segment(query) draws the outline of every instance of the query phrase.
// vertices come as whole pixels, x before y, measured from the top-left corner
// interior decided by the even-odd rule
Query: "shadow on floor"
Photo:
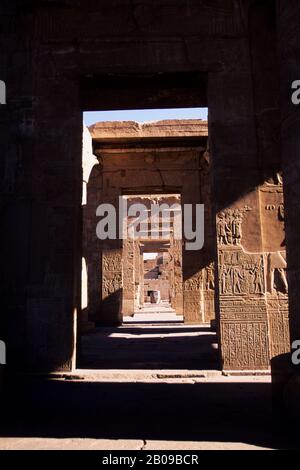
[[[10,437],[32,437],[124,439],[233,442],[240,442],[258,446],[276,448],[296,448],[300,441],[291,429],[272,422],[271,405],[271,385],[266,383],[203,383],[187,384],[153,383],[119,383],[75,382],[60,380],[23,379],[7,394],[5,411],[1,418],[1,436]]]
[[[77,364],[80,369],[174,369],[213,370],[218,369],[218,352],[215,345],[217,341],[215,333],[211,332],[207,327],[186,327],[182,326],[174,327],[150,327],[124,326],[117,328],[98,328],[92,333],[82,336],[81,340],[80,353]]]

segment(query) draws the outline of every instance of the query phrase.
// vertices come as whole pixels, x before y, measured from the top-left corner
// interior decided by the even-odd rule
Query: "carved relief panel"
[[[265,290],[264,267],[264,260],[262,254],[250,254],[246,253],[241,249],[239,250],[233,249],[220,250],[219,255],[219,289],[221,294],[228,295],[249,296],[253,294],[264,294]]]
[[[266,292],[269,330],[270,346],[270,358],[290,351],[290,340],[288,310],[288,293],[287,270],[285,242],[283,184],[282,175],[276,172],[273,176],[267,178],[264,184],[260,189],[260,205],[263,239],[263,245],[265,253],[266,273]]]
[[[103,300],[109,297],[122,289],[122,262],[121,253],[117,250],[104,250],[102,254],[102,298]]]

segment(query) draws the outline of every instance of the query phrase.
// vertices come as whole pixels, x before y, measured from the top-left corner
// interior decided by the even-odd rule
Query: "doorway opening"
[[[182,263],[182,236],[180,232],[182,217],[180,194],[140,194],[124,195],[128,212],[127,220],[128,236],[123,242],[123,285],[122,314],[124,323],[141,322],[178,322],[183,320],[183,303],[182,292],[183,288]]]
[[[209,188],[207,151],[208,147],[207,120],[191,118],[192,109],[187,109],[187,118],[140,122],[129,120],[99,121],[90,125],[87,131],[90,137],[90,165],[84,193],[86,198],[83,210],[83,256],[85,265],[86,295],[81,298],[86,300],[81,317],[81,353],[78,359],[78,367],[87,369],[189,369],[218,369],[216,333],[209,326],[214,313],[213,299],[214,293],[214,283],[206,281],[213,276],[211,247],[213,243],[209,226],[206,231],[210,241],[205,246],[204,252],[189,252],[184,247],[183,239],[177,236],[175,222],[182,219],[182,204],[206,204],[206,221],[210,222]],[[95,239],[96,216],[99,203],[114,205],[117,224],[116,231],[120,234],[120,220],[124,220],[124,213],[120,218],[120,208],[126,203],[126,217],[127,237],[123,239]],[[153,206],[164,209],[153,222],[151,210]],[[133,206],[145,206],[142,219]]]

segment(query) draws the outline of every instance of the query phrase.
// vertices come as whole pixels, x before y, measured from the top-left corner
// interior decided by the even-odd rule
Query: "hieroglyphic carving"
[[[226,246],[219,250],[219,279],[220,301],[221,336],[222,350],[225,369],[247,370],[256,369],[266,369],[269,365],[269,353],[268,332],[267,311],[265,297],[265,272],[264,255],[260,253],[247,253],[240,247]]]
[[[215,287],[214,274],[214,265],[212,262],[210,265],[206,267],[205,272],[205,282],[206,290],[210,290],[214,291]]]
[[[174,279],[174,289],[176,293],[182,293],[182,278],[178,276],[175,276]]]
[[[290,338],[288,312],[288,286],[286,272],[287,265],[285,257],[285,251],[269,253],[266,255],[267,273],[267,303],[270,345],[270,358],[289,352],[290,348]]]
[[[217,236],[219,245],[225,245],[229,246],[236,245],[240,245],[242,238],[242,223],[245,212],[251,210],[247,205],[242,209],[228,209],[218,214],[217,227]]]
[[[231,250],[233,249],[219,252],[219,286],[221,294],[230,295],[240,295],[263,294],[265,290],[263,254],[247,254],[242,249],[238,250]]]
[[[102,300],[121,290],[122,288],[122,260],[121,253],[117,250],[108,250],[103,252],[102,257]]]
[[[175,310],[177,314],[181,315],[183,312],[183,288],[182,265],[182,240],[175,240],[172,237],[171,242],[171,246],[169,251],[170,257],[170,265],[172,265],[171,274],[170,281],[171,279],[171,305]]]
[[[281,292],[285,295],[288,291],[288,285],[286,273],[287,264],[285,258],[285,252],[278,252],[273,253],[269,253],[267,257],[267,265],[268,263],[267,276],[268,292],[273,293],[276,291]]]
[[[214,267],[214,263],[211,263],[203,269],[203,287],[202,285],[203,294],[204,322],[208,323],[215,318],[215,304],[214,300],[215,288],[214,271],[215,271]]]
[[[110,251],[104,252],[102,257],[103,271],[118,271],[120,270],[121,262],[122,258],[120,253],[118,251],[116,254],[114,250]]]
[[[259,321],[266,322],[266,302],[263,296],[255,298],[255,302],[252,301],[252,298],[248,297],[241,297],[237,298],[232,296],[232,297],[221,298],[220,314],[223,321],[249,321],[247,322]]]
[[[282,222],[284,222],[285,216],[284,205],[282,204],[277,204],[279,205],[273,204],[268,204],[265,206],[265,210],[268,211],[272,212],[273,211],[277,211],[278,220]]]
[[[131,239],[123,240],[123,252],[122,250],[123,258],[123,269],[122,273],[123,281],[123,296],[122,309],[123,315],[133,315],[135,308],[135,299],[136,295],[135,290],[135,240]]]
[[[267,177],[264,184],[260,187],[261,215],[261,220],[264,237],[264,245],[267,249],[264,256],[266,277],[266,296],[268,323],[270,350],[270,358],[286,353],[290,350],[290,342],[288,312],[288,286],[286,270],[287,266],[286,262],[284,224],[285,215],[284,211],[283,190],[283,181],[281,173],[276,173]]]
[[[259,368],[263,369],[267,368],[269,364],[268,343],[268,334],[267,323],[262,321],[255,321],[251,322],[247,321],[238,322],[234,321],[230,322],[221,322],[222,349],[224,368],[227,369],[233,368],[243,370],[248,370],[253,368],[257,369]]]
[[[271,358],[290,351],[290,334],[289,329],[288,306],[288,299],[287,295],[282,294],[277,292],[278,293],[268,294],[267,297],[268,319],[269,326],[270,348],[270,356]]]
[[[198,291],[201,289],[202,285],[202,274],[203,273],[199,272],[187,279],[184,283],[184,290],[187,291]]]
[[[121,274],[117,274],[113,279],[109,279],[105,278],[103,280],[103,297],[107,297],[122,288],[122,276]]]

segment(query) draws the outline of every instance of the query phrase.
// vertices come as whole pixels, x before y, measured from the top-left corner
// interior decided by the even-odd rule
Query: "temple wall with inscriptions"
[[[282,188],[282,183],[281,179],[272,183],[266,183],[237,205],[218,213],[217,225],[220,330],[223,362],[224,369],[269,369],[270,359],[289,350],[288,305],[284,235],[284,218]]]

